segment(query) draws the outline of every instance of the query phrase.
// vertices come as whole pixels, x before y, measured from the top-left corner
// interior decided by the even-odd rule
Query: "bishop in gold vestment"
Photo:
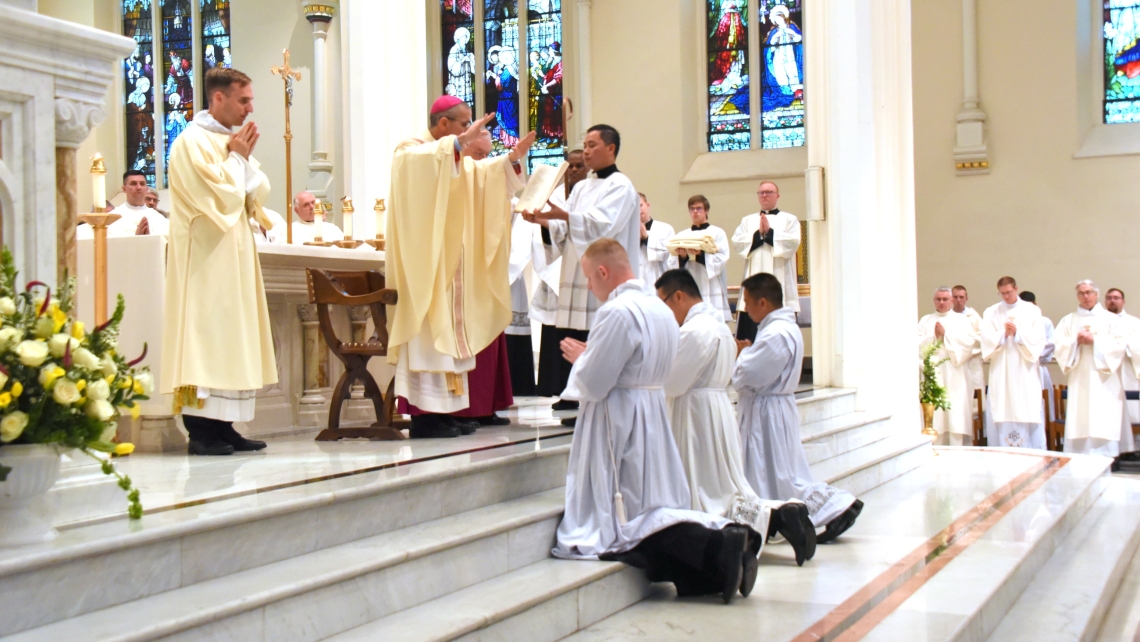
[[[229,454],[236,450],[259,450],[265,443],[244,439],[233,430],[232,421],[252,421],[256,390],[278,380],[261,270],[249,218],[269,230],[273,225],[261,208],[269,193],[269,182],[250,153],[258,135],[252,121],[235,134],[230,131],[252,111],[252,90],[248,77],[234,70],[218,68],[206,73],[206,96],[210,96],[211,110],[199,112],[171,147],[169,170],[172,201],[166,285],[160,391],[175,394],[176,413],[181,412],[189,433],[191,454]]]

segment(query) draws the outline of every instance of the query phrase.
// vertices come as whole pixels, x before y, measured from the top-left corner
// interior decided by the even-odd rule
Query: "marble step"
[[[496,457],[467,456],[450,458],[364,475],[355,475],[274,491],[147,515],[138,524],[120,520],[62,531],[56,541],[39,546],[0,550],[0,603],[5,605],[5,616],[0,618],[0,636],[15,633],[297,557],[553,489],[559,498],[565,481],[569,447],[554,445],[547,449],[524,451]]]
[[[853,412],[806,424],[801,425],[801,440],[810,465],[815,464],[886,438],[894,433],[895,428],[890,425],[890,415],[886,414],[862,412]]]
[[[13,635],[5,640],[25,642],[91,639],[125,642],[159,639],[213,639],[302,641],[319,640],[532,565],[548,558],[563,506],[563,490],[556,489],[303,555],[97,611]],[[598,568],[578,584],[604,577],[614,571]]]
[[[800,423],[803,425],[855,412],[855,389],[827,388],[819,388],[797,395],[796,403],[800,414]]]
[[[996,522],[962,550],[955,550],[950,542],[937,554],[953,554],[949,562],[901,603],[862,639],[870,641],[899,639],[898,632],[921,628],[926,640],[944,640],[948,642],[974,642],[1015,639],[998,635],[996,630],[1018,601],[1027,594],[1027,619],[1050,617],[1049,607],[1039,601],[1041,592],[1025,593],[1042,570],[1047,568],[1055,554],[1064,554],[1066,540],[1080,529],[1085,519],[1098,519],[1089,510],[1097,505],[1111,479],[1107,474],[1111,460],[1100,457],[1075,457],[1004,515],[995,516]],[[1037,636],[1018,639],[1051,640],[1069,639],[1058,631],[1041,629]],[[1086,579],[1076,584],[1053,586],[1045,592],[1081,591],[1090,582]]]
[[[599,621],[643,599],[650,589],[642,571],[617,563],[570,561],[549,559],[329,638],[329,642],[361,642],[379,640],[399,640],[403,642],[421,642],[455,640],[489,642],[524,640],[534,642],[559,640]]]
[[[1120,562],[1124,569],[1123,579],[1095,638],[1095,642],[1135,642],[1140,639],[1140,550],[1137,550],[1130,561]]]
[[[1027,642],[1041,640],[1076,642],[1091,642],[1099,629],[1120,585],[1129,562],[1140,544],[1140,481],[1113,479],[1082,520],[1059,546],[990,636],[991,642]]]
[[[896,434],[814,464],[810,467],[815,478],[851,492],[857,496],[892,480],[920,466],[931,458],[934,452],[930,438],[919,433],[900,435]]]

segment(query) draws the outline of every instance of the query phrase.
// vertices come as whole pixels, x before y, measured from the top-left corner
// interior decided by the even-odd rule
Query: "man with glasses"
[[[799,313],[797,279],[795,257],[801,241],[801,233],[799,221],[795,216],[778,208],[779,190],[775,182],[765,181],[758,186],[757,193],[761,211],[744,217],[732,237],[732,245],[736,252],[746,260],[744,279],[759,273],[773,274],[782,285],[784,305],[794,312]],[[737,340],[750,342],[755,338],[757,327],[746,314],[739,314],[742,306],[738,301]]]

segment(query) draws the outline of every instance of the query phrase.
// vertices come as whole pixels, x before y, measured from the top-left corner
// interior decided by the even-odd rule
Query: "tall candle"
[[[105,181],[106,171],[103,157],[97,152],[92,159],[91,173],[92,177],[93,203],[94,211],[100,213],[105,211],[106,201],[106,188]]]
[[[383,238],[386,230],[386,220],[385,213],[386,209],[385,200],[381,198],[377,198],[374,210],[376,214],[376,238]]]
[[[314,224],[315,230],[314,241],[318,242],[323,241],[323,234],[324,212],[322,203],[319,200],[314,203]]]
[[[343,229],[345,239],[352,240],[353,236],[353,217],[354,209],[351,198],[347,196],[342,197]]]

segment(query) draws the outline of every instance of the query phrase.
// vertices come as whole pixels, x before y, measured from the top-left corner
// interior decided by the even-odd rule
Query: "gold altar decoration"
[[[365,240],[364,242],[370,245],[377,250],[385,250],[385,240],[384,233],[386,222],[385,211],[386,213],[386,206],[385,199],[381,198],[377,198],[374,208],[375,215],[376,233],[374,239]]]
[[[363,244],[363,242],[352,238],[354,209],[351,198],[347,195],[342,198],[342,210],[343,220],[344,240],[334,242],[333,244],[339,247],[347,249],[353,249]]]
[[[285,111],[285,157],[286,193],[287,203],[286,212],[287,234],[287,244],[292,244],[292,221],[293,203],[291,161],[291,143],[292,139],[290,113],[293,96],[293,83],[301,80],[301,73],[292,69],[289,65],[290,51],[284,48],[283,53],[284,61],[282,66],[271,66],[271,74],[280,75],[284,83]]]
[[[107,227],[121,218],[119,214],[106,213],[105,180],[106,170],[104,160],[101,154],[96,153],[92,160],[91,168],[94,209],[93,213],[78,215],[78,221],[90,224],[94,233],[94,283],[95,295],[94,302],[96,327],[106,323],[108,319],[107,304]]]

